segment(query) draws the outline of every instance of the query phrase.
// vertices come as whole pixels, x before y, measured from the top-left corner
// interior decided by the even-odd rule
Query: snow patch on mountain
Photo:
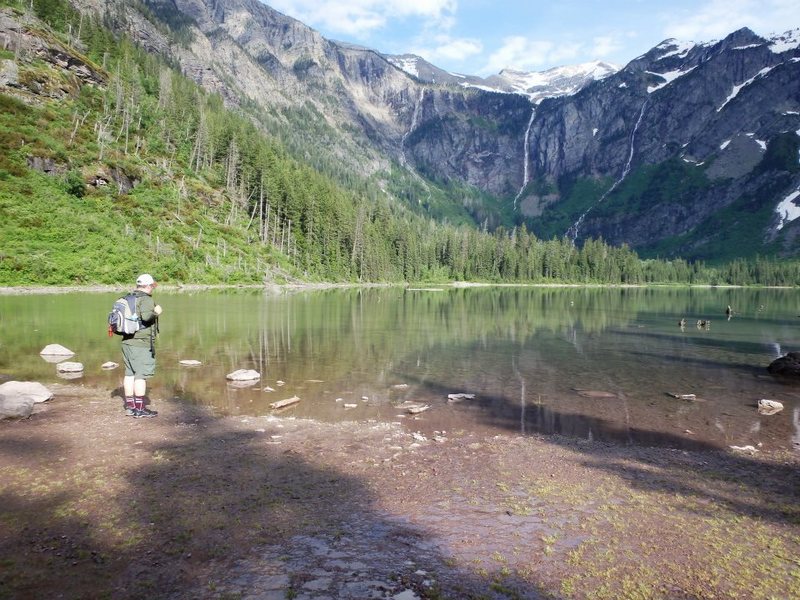
[[[794,50],[800,48],[800,28],[788,31],[787,31],[779,35],[774,35],[769,39],[770,44],[769,47],[772,52],[779,54],[790,50]]]
[[[722,105],[717,108],[717,112],[722,111],[725,106],[738,95],[741,90],[751,84],[760,77],[766,76],[774,67],[765,67],[759,71],[756,75],[742,83],[733,87],[732,91],[723,103]]]
[[[652,86],[648,86],[647,93],[652,93],[667,86],[675,80],[693,71],[697,67],[692,67],[686,70],[677,70],[664,73],[657,73],[649,71],[645,72],[662,78],[666,81],[660,84]]]
[[[545,98],[571,95],[576,93],[593,81],[601,80],[618,71],[620,67],[600,61],[595,61],[581,64],[557,67],[540,72],[527,72],[508,69],[501,71],[497,77],[502,83],[506,90],[528,96],[533,103],[538,103]]]
[[[680,58],[687,56],[690,51],[698,44],[688,41],[681,41],[674,39],[668,39],[655,47],[655,50],[668,50],[665,54],[659,56],[657,60],[662,60],[669,57],[676,56]]]
[[[775,209],[781,220],[777,227],[777,230],[782,229],[784,225],[800,217],[800,206],[795,202],[800,196],[800,190],[797,190],[785,197],[778,205]]]
[[[407,56],[389,57],[389,61],[398,68],[407,73],[415,77],[419,78],[419,72],[417,68],[417,64],[418,60],[417,57]]]

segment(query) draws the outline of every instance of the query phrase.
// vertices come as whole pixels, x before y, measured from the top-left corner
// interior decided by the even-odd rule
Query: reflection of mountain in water
[[[159,366],[152,392],[212,405],[225,413],[267,415],[270,402],[296,396],[302,399],[290,414],[324,419],[396,419],[396,404],[406,399],[432,405],[419,421],[420,427],[484,426],[521,433],[539,432],[638,444],[706,442],[721,446],[756,443],[787,445],[793,434],[788,419],[771,422],[769,427],[754,428],[754,398],[766,397],[793,402],[771,379],[758,377],[772,358],[773,344],[786,348],[797,344],[795,290],[648,288],[543,288],[521,287],[445,288],[437,292],[390,287],[349,289],[270,296],[251,290],[158,294],[165,311],[157,346]],[[119,355],[118,340],[98,344],[98,331],[74,327],[75,322],[90,323],[106,310],[106,296],[0,297],[0,314],[16,314],[18,319],[0,321],[0,359],[22,377],[46,382],[55,379],[52,367],[37,357],[42,345],[56,341],[69,345],[87,366],[85,384],[119,387],[119,373],[102,372],[98,365]],[[244,367],[261,372],[261,384],[243,390],[225,386],[225,374]],[[476,401],[447,406],[448,392],[476,392]],[[573,388],[610,392],[612,398],[580,398]],[[688,404],[668,397],[666,393],[695,393],[702,401]],[[201,361],[204,367],[189,371],[177,363],[188,355]],[[712,327],[699,329],[692,324],[698,318],[712,320]],[[344,415],[342,403],[356,403],[359,408]],[[729,322],[724,315],[729,304],[736,314]],[[683,330],[677,324],[682,317],[691,324]],[[401,391],[391,387],[400,383],[409,385]]]

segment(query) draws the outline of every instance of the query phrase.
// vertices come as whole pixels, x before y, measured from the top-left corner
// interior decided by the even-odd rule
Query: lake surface
[[[274,295],[258,290],[183,292],[156,291],[156,300],[164,307],[157,346],[158,371],[148,390],[155,409],[163,397],[212,406],[223,415],[271,415],[270,403],[297,395],[301,402],[277,414],[326,420],[399,421],[422,434],[456,431],[559,435],[617,443],[694,449],[762,444],[762,450],[800,448],[800,384],[775,381],[764,368],[777,356],[800,347],[800,290],[488,287],[432,290],[392,288],[325,290]],[[70,359],[86,365],[80,382],[109,389],[109,401],[118,402],[123,370],[103,371],[99,366],[107,361],[121,362],[118,337],[107,338],[105,320],[116,293],[74,293],[57,295],[0,296],[0,378],[60,382],[55,366],[38,355],[45,345],[58,342],[77,353]],[[263,377],[252,387],[234,387],[225,376],[236,369],[256,369]],[[755,403],[761,398],[780,400],[786,409],[775,416],[758,416]],[[415,417],[397,406],[410,400],[431,406]],[[180,367],[180,359],[200,360],[202,367]],[[450,402],[448,394],[474,394],[474,398]],[[669,394],[696,394],[695,402],[676,399]],[[695,326],[699,319],[712,321],[708,329]],[[736,311],[729,321],[724,314],[728,304]]]

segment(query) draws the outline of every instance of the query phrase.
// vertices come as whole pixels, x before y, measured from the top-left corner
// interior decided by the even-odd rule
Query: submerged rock
[[[785,355],[773,361],[767,368],[768,372],[774,375],[778,375],[800,377],[800,352],[790,352]]]

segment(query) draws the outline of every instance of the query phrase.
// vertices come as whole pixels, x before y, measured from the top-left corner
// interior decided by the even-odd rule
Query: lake
[[[428,289],[351,288],[277,294],[249,289],[198,291],[156,291],[156,301],[164,307],[157,346],[158,371],[148,390],[155,409],[164,397],[213,407],[219,414],[257,416],[271,414],[326,420],[400,421],[411,430],[428,435],[448,431],[557,435],[615,443],[697,449],[761,444],[761,450],[800,449],[800,384],[774,380],[765,367],[779,355],[800,348],[800,291],[794,289],[481,287]],[[55,365],[38,355],[45,345],[56,342],[73,350],[86,371],[74,382],[109,389],[109,401],[118,402],[123,368],[105,372],[99,366],[108,360],[120,362],[119,338],[106,335],[106,316],[117,293],[72,293],[0,296],[0,378],[60,382]],[[226,374],[238,369],[254,369],[263,375],[255,385],[239,388],[226,382]],[[761,398],[780,400],[785,411],[773,416],[758,416],[755,403]],[[399,406],[410,401],[430,406],[425,412],[412,416]],[[268,404],[295,396],[301,401],[276,413]],[[200,360],[201,367],[181,367],[180,359]],[[695,394],[696,401],[678,400],[669,394]],[[449,394],[475,395],[451,401]],[[724,313],[729,304],[735,312],[730,320]],[[709,327],[697,327],[698,320],[710,321]]]

